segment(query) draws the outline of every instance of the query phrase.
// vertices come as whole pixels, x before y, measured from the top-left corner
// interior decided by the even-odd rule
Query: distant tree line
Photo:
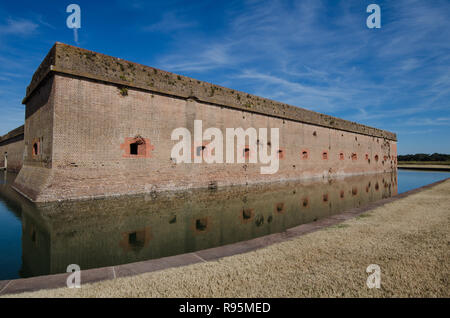
[[[434,153],[432,154],[416,154],[398,155],[398,161],[450,161],[450,154],[444,154]]]

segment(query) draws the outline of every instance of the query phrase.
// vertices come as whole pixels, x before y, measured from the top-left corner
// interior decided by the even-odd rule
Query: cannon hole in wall
[[[135,142],[131,143],[130,144],[130,155],[145,155],[146,150],[145,148],[146,146],[144,141],[140,139]]]
[[[136,143],[131,143],[130,146],[130,154],[133,155],[138,155],[138,144]]]
[[[32,156],[36,156],[39,154],[40,150],[40,147],[38,139],[37,141],[33,142],[32,149]]]

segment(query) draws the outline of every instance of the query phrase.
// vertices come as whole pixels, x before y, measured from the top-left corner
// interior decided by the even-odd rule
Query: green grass
[[[364,218],[371,217],[371,214],[366,213],[362,213],[364,214],[361,214],[355,217],[357,218],[354,219],[359,219]]]
[[[350,225],[342,223],[338,223],[340,224],[333,225],[329,227],[329,229],[344,228],[346,228],[350,226]]]
[[[450,165],[450,161],[399,161],[398,164],[401,165],[407,165],[411,164],[418,165]]]

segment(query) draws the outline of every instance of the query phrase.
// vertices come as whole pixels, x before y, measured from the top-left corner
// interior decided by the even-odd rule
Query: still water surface
[[[23,198],[9,186],[16,175],[0,172],[0,280],[43,275],[65,272],[68,264],[78,264],[83,269],[122,264],[184,253],[232,243],[286,230],[297,225],[310,222],[410,190],[449,177],[450,173],[399,170],[398,174],[381,174],[365,176],[356,176],[334,180],[281,183],[261,186],[236,187],[220,190],[196,190],[184,192],[146,195],[84,201],[41,204],[34,204]]]

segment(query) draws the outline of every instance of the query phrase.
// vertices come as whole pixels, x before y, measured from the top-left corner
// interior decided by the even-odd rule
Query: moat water
[[[0,171],[0,280],[43,275],[65,272],[68,264],[76,264],[85,269],[129,263],[195,251],[250,239],[282,231],[301,224],[307,223],[407,191],[449,177],[450,173],[399,170],[397,174],[383,174],[347,177],[342,179],[281,183],[262,186],[234,187],[216,190],[201,190],[84,201],[41,204],[33,204],[16,193],[10,186],[16,175]]]

